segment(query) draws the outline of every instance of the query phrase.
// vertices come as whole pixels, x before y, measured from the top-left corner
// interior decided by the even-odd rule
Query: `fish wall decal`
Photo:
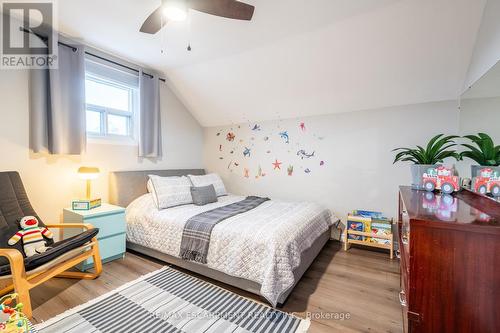
[[[314,157],[315,151],[313,151],[313,152],[309,154],[303,149],[297,151],[297,157],[298,155],[301,159]]]
[[[283,131],[279,133],[279,136],[286,141],[284,142],[288,144],[289,142],[289,136],[287,131]]]

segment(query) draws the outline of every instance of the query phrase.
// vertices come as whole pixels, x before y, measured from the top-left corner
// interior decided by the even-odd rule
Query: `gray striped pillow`
[[[155,203],[159,209],[163,209],[192,203],[192,199],[190,189],[192,185],[189,179],[185,176],[179,177],[162,177],[154,175],[148,175],[151,181],[153,192],[152,192]]]

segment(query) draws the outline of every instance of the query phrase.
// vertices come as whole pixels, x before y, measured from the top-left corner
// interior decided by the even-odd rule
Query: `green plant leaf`
[[[466,157],[473,160],[474,161],[478,164],[480,165],[484,165],[485,164],[485,160],[484,160],[482,155],[478,155],[473,152],[469,151],[465,151],[467,152],[462,152],[461,155],[462,157]]]
[[[493,141],[491,137],[485,133],[478,133],[478,135],[467,135],[463,137],[468,139],[477,146],[477,148],[471,145],[467,144],[463,144],[461,145],[469,149],[469,151],[465,151],[460,154],[461,158],[466,157],[471,159],[475,161],[481,165],[489,166],[498,165],[498,156],[500,153],[500,148],[495,146]]]
[[[414,148],[397,148],[392,151],[399,151],[396,155],[393,163],[400,161],[411,161],[417,164],[435,164],[443,161],[443,158],[452,157],[458,160],[462,157],[453,150],[448,150],[457,145],[453,140],[459,136],[444,136],[444,134],[438,134],[429,141],[425,148],[419,145]]]
[[[451,147],[456,146],[456,145],[453,141],[453,139],[457,138],[457,136],[446,136],[435,142],[435,144],[433,145],[428,153],[429,157],[428,155],[430,161],[436,161],[436,156],[442,151]],[[431,164],[438,163],[436,162],[432,163],[433,162],[429,163]],[[443,147],[447,145],[448,145],[447,148]]]
[[[438,139],[444,135],[445,134],[439,134],[437,135],[430,140],[427,146],[427,151],[430,151],[434,144]]]

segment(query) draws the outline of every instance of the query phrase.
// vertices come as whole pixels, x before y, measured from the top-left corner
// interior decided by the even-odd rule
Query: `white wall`
[[[355,209],[368,209],[382,211],[389,216],[396,216],[398,185],[411,183],[409,166],[405,164],[392,164],[394,156],[392,149],[401,146],[423,145],[434,135],[439,133],[454,134],[458,133],[458,107],[456,101],[447,101],[321,116],[258,123],[261,127],[261,131],[253,131],[248,127],[253,127],[256,123],[235,125],[227,127],[214,127],[205,129],[204,161],[207,170],[220,173],[230,192],[242,194],[253,194],[269,196],[275,199],[292,200],[305,200],[318,202],[329,208],[340,217],[344,217],[348,211]],[[308,152],[315,150],[315,157],[302,160],[295,155],[299,149],[304,149]],[[291,143],[287,144],[277,135],[281,129],[288,129]],[[281,171],[272,170],[272,163],[276,158],[283,162]],[[235,143],[228,142],[224,137],[232,129],[236,135]],[[250,158],[243,157],[242,150],[246,146],[252,147],[252,154]],[[286,169],[289,164],[294,164],[294,176],[287,176]],[[255,179],[259,164],[267,176]],[[227,167],[232,158],[241,165],[231,170]],[[243,167],[250,168],[250,178],[243,177]],[[300,121],[305,121],[306,131],[302,132],[299,128]],[[322,159],[326,162],[324,166],[318,165]],[[310,174],[304,172],[305,168],[311,168]],[[264,141],[263,136],[270,136],[269,141]],[[222,144],[222,153],[218,148]],[[234,154],[229,153],[235,148]],[[321,141],[318,137],[324,137]]]
[[[53,156],[30,153],[28,146],[29,141],[28,79],[28,71],[12,70],[0,71],[0,171],[15,170],[19,171],[35,209],[44,221],[54,223],[59,222],[62,209],[69,206],[72,199],[84,196],[84,182],[78,178],[76,171],[81,165],[98,166],[101,170],[101,177],[94,181],[93,192],[107,201],[108,193],[108,171],[146,169],[187,168],[202,168],[203,130],[165,84],[161,91],[161,99],[164,158],[157,162],[137,158],[137,146],[94,144],[89,144],[86,154],[79,156]]]
[[[464,87],[464,91],[475,82],[500,60],[500,0],[488,0],[483,13],[483,17],[477,37],[475,46]]]

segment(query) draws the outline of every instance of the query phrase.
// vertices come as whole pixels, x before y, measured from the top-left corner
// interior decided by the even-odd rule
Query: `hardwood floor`
[[[401,310],[398,299],[399,285],[399,267],[397,259],[391,261],[386,253],[379,252],[353,247],[347,252],[341,251],[341,243],[331,240],[325,247],[298,284],[281,310],[294,313],[304,318],[308,312],[312,314],[310,333],[335,332],[402,332],[402,321]],[[103,273],[98,280],[82,280],[54,279],[32,290],[33,318],[34,323],[46,320],[75,306],[84,303],[158,268],[162,267],[162,263],[154,259],[127,252],[126,259],[105,264]],[[244,296],[260,301],[258,296],[240,290],[202,277],[205,280],[222,286]],[[349,319],[330,319],[336,314],[350,315]]]

